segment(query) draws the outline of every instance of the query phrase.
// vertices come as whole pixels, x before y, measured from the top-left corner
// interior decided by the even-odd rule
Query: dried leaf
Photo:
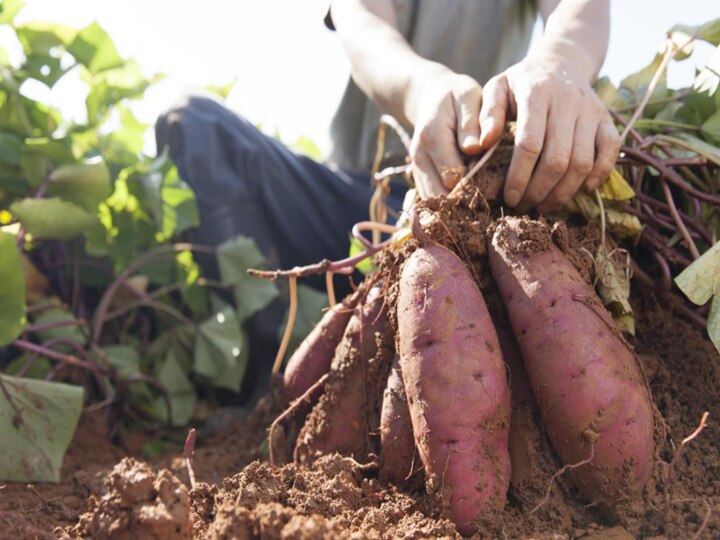
[[[617,169],[613,169],[609,177],[600,187],[601,195],[603,199],[611,201],[626,201],[631,199],[636,195],[632,188]]]
[[[621,211],[607,204],[605,210],[607,228],[615,237],[622,238],[631,237],[639,235],[642,231],[643,227],[639,219],[635,216]],[[594,198],[585,192],[579,191],[570,202],[566,204],[565,208],[568,212],[581,214],[587,221],[600,224],[600,210]]]

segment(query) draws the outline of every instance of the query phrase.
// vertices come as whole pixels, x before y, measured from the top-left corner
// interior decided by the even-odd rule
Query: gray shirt
[[[521,59],[527,51],[537,11],[535,0],[393,0],[397,12],[398,29],[420,56],[443,64],[458,73],[467,74],[483,84],[490,78]],[[358,171],[370,170],[376,149],[377,131],[382,110],[364,95],[354,81],[350,79],[330,127],[331,139],[329,162],[345,170]],[[384,165],[403,163],[406,152],[393,134],[386,138]]]

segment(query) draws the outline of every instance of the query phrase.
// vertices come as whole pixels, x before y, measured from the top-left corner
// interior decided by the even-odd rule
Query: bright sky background
[[[147,93],[145,99],[132,107],[141,120],[152,123],[158,114],[189,89],[210,84],[220,85],[238,79],[228,99],[228,106],[271,131],[277,128],[284,140],[293,140],[300,135],[307,135],[325,149],[327,125],[348,77],[348,63],[334,34],[324,27],[323,21],[327,0],[124,0],[27,0],[27,5],[15,22],[40,19],[81,27],[95,20],[114,38],[121,56],[135,58],[147,73],[165,73],[168,77]],[[716,0],[614,0],[612,4],[610,49],[601,73],[617,83],[625,76],[647,65],[664,38],[665,31],[675,23],[697,24],[720,16],[720,2]],[[71,80],[59,83],[51,95],[44,91],[44,98],[67,114],[83,118],[85,91],[81,83]],[[712,49],[706,46],[698,49],[697,60],[670,65],[669,84],[676,87],[690,85],[695,67],[702,67]],[[0,33],[0,43],[8,42],[6,34]],[[43,89],[35,89],[40,97]],[[536,35],[542,30],[538,24]]]

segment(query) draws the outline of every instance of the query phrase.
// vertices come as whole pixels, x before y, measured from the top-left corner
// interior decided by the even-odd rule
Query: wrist
[[[527,59],[534,62],[538,62],[551,71],[563,77],[579,83],[591,84],[595,80],[597,69],[594,63],[581,47],[568,41],[555,39],[545,39],[529,53]]]

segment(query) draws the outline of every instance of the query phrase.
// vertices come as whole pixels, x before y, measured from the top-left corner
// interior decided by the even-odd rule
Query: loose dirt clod
[[[68,532],[72,537],[126,539],[142,538],[150,540],[184,540],[192,537],[192,525],[190,517],[190,500],[187,488],[170,471],[163,469],[156,476],[147,465],[130,458],[124,458],[114,469],[105,482],[106,493],[100,497],[91,496],[89,500],[89,511],[80,516],[78,523]]]

